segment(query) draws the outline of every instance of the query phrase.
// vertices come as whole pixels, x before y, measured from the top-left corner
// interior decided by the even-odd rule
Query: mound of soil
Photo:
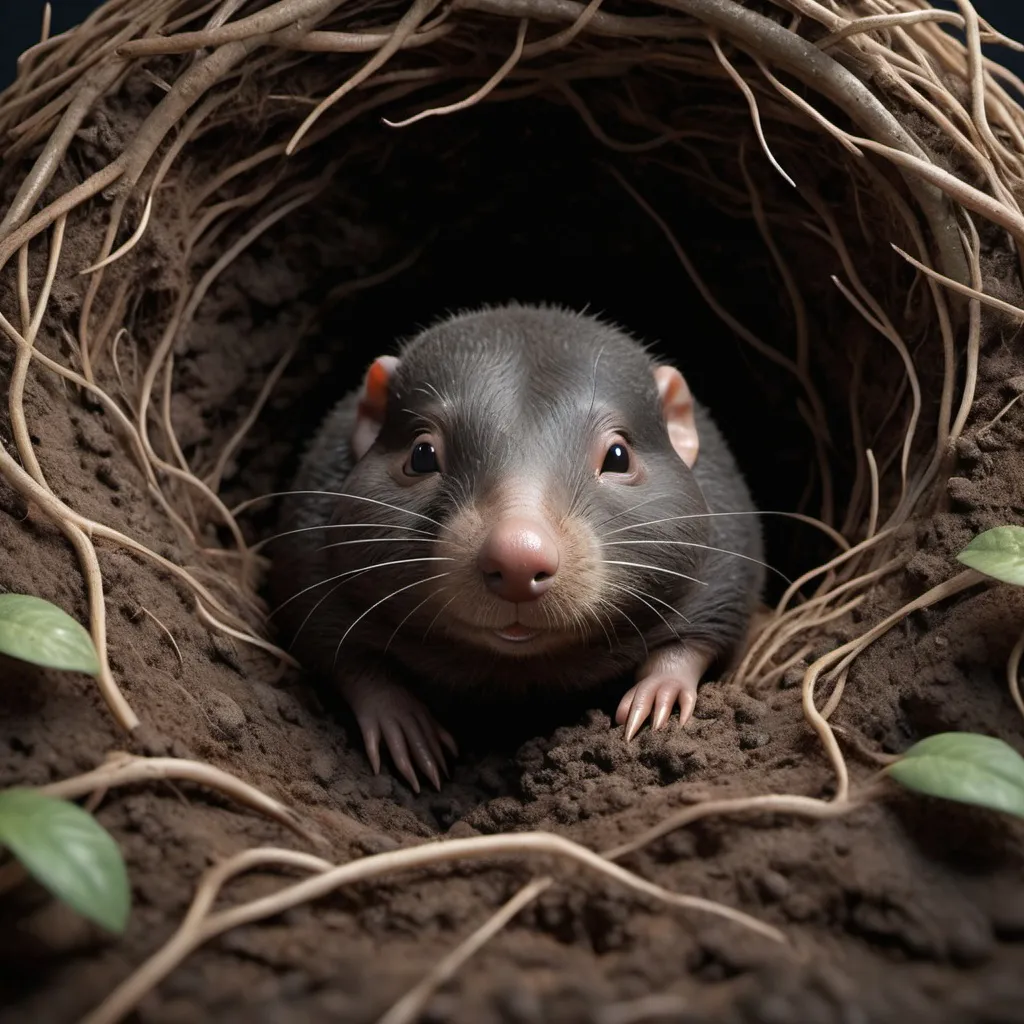
[[[780,927],[791,940],[786,949],[704,913],[674,912],[557,863],[513,859],[434,868],[358,885],[260,924],[238,928],[197,951],[144,999],[135,1019],[149,1024],[371,1022],[529,878],[549,868],[559,879],[433,998],[424,1020],[457,1024],[610,1024],[637,1021],[855,1024],[887,1021],[1005,1022],[1024,1020],[1024,823],[892,791],[841,820],[811,823],[780,815],[711,819],[668,836],[623,863],[666,888],[722,901]],[[610,721],[611,702],[523,710],[505,722],[468,714],[457,724],[462,753],[441,792],[415,795],[388,774],[371,775],[355,727],[295,673],[283,674],[264,656],[205,629],[179,584],[120,550],[102,548],[112,668],[144,725],[130,740],[118,733],[91,680],[5,662],[0,786],[48,783],[91,769],[115,749],[209,761],[295,807],[329,840],[326,855],[336,862],[432,839],[542,828],[606,850],[697,798],[776,792],[828,795],[833,777],[800,709],[799,664],[764,692],[708,684],[686,730],[641,734],[628,746]],[[96,812],[125,852],[135,899],[125,937],[110,940],[28,884],[4,896],[0,1022],[75,1021],[168,939],[186,911],[198,879],[211,864],[254,845],[310,848],[287,830],[196,785],[153,783],[108,792]],[[835,721],[864,746],[891,753],[940,730],[981,730],[1024,748],[1024,726],[1007,692],[1003,665],[1024,620],[1024,599],[1007,588],[982,586],[948,604],[908,618],[856,661]],[[905,539],[910,565],[856,610],[848,634],[953,573],[953,555],[976,531],[1021,517],[1024,488],[1024,401],[986,426],[1024,384],[1024,351],[995,338],[984,351],[973,425],[959,443],[946,505]],[[31,373],[25,403],[39,461],[55,491],[76,509],[141,538],[174,561],[191,558],[151,500],[102,411],[70,395],[54,377]],[[267,302],[289,300],[281,263],[243,261],[179,356],[176,416],[183,443],[194,446],[212,429],[209,415],[231,395],[256,389],[262,372],[253,353],[276,351],[292,321],[239,314],[238,282]],[[40,595],[86,619],[80,572],[64,539],[41,515],[4,490],[0,495],[0,578],[8,590]],[[261,456],[278,467],[240,489],[252,494],[282,471],[281,444],[264,432],[241,462],[255,474]],[[289,874],[253,872],[231,884],[225,898],[237,902],[277,889]],[[68,246],[54,300],[72,309],[69,280],[90,253]],[[878,768],[849,749],[851,772],[861,784]],[[47,335],[40,347],[57,354],[61,340]]]

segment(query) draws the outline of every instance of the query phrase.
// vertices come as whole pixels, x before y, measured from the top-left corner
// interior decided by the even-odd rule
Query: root
[[[393,128],[405,127],[431,116],[441,116],[467,109],[482,101],[509,75],[522,56],[528,22],[527,18],[519,21],[515,45],[512,54],[484,84],[465,99],[445,106],[430,109],[396,122],[385,119],[384,123]]]
[[[797,187],[791,176],[784,170],[772,153],[764,134],[756,98],[751,88],[727,58],[722,50],[717,32],[711,32],[708,38],[717,59],[744,95],[748,105],[752,121],[758,141],[767,159],[785,181],[793,188]]]
[[[774,264],[781,276],[794,315],[797,353],[793,371],[812,413],[807,425],[813,441],[822,490],[820,518],[824,523],[832,523],[834,515],[833,485],[827,450],[829,443],[828,428],[825,419],[823,402],[811,378],[809,361],[810,343],[806,304],[791,270],[777,244],[765,215],[762,199],[754,181],[748,171],[741,146],[740,167],[750,198],[752,214]]]
[[[27,241],[19,265],[19,296],[25,336],[21,336],[0,313],[0,327],[17,344],[17,354],[9,391],[9,411],[16,447],[25,469],[18,465],[4,448],[0,445],[0,470],[9,482],[26,500],[34,501],[48,512],[68,539],[77,554],[85,579],[88,598],[91,636],[99,658],[100,668],[96,680],[102,696],[118,724],[128,732],[136,728],[139,721],[114,679],[108,661],[106,643],[106,611],[103,599],[102,581],[97,556],[88,534],[70,511],[50,490],[36,457],[24,413],[23,400],[25,379],[32,356],[34,343],[50,293],[62,245],[66,214],[56,219],[51,245],[48,267],[34,315],[30,315],[27,275]]]
[[[153,198],[151,194],[147,199],[139,225],[129,239],[113,253],[78,272],[84,276],[108,266],[120,259],[134,248],[144,234],[152,211]]]
[[[1024,309],[1013,304],[987,294],[982,291],[971,286],[951,279],[926,266],[902,250],[899,246],[892,244],[892,248],[904,259],[910,264],[933,280],[937,281],[957,293],[976,300],[982,304],[1006,314],[1023,323],[1024,323]]]
[[[424,978],[396,1003],[378,1020],[377,1024],[414,1024],[419,1018],[430,998],[436,990],[457,973],[463,964],[496,935],[527,906],[554,884],[554,879],[543,877],[534,880],[522,888],[482,925],[440,961]]]
[[[1007,679],[1010,692],[1015,704],[1024,718],[1024,699],[1021,694],[1020,681],[1020,666],[1024,650],[1024,633],[1022,633],[1011,652],[1007,664]]]
[[[556,856],[623,886],[636,893],[677,908],[708,913],[725,918],[771,940],[785,944],[783,933],[745,914],[702,898],[675,893],[653,884],[563,837],[546,833],[529,832],[506,836],[486,836],[437,842],[362,858],[350,864],[327,866],[318,859],[311,861],[290,851],[251,850],[212,870],[200,887],[189,912],[176,934],[84,1020],[82,1024],[111,1024],[120,1020],[161,980],[193,950],[227,930],[271,916],[331,893],[340,887],[402,871],[444,863],[528,854]],[[232,876],[257,864],[280,863],[311,867],[316,873],[312,878],[292,884],[279,892],[218,913],[209,913],[219,888]],[[537,882],[527,888],[534,896],[544,889]],[[491,927],[485,937],[497,930]]]
[[[338,102],[348,93],[356,88],[389,60],[416,31],[433,10],[439,5],[440,0],[414,0],[413,4],[398,23],[389,39],[361,69],[316,106],[314,110],[309,114],[289,141],[285,151],[287,155],[291,155],[301,140],[325,111]]]
[[[76,799],[97,790],[106,790],[120,786],[155,780],[172,780],[189,781],[218,791],[237,802],[269,817],[313,845],[323,845],[324,839],[308,828],[296,812],[227,772],[201,762],[166,757],[154,758],[118,753],[111,756],[104,766],[87,773],[39,788],[39,793],[65,799]]]
[[[184,661],[179,647],[173,635],[164,623],[144,606],[140,606],[141,611],[155,623],[163,632],[167,637],[177,657],[180,667],[184,669]]]

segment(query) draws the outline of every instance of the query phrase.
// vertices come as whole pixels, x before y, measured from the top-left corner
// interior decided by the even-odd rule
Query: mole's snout
[[[559,566],[559,549],[555,540],[540,522],[531,519],[510,517],[502,520],[491,529],[479,552],[478,565],[488,589],[497,596],[513,604],[538,599],[550,586]]]

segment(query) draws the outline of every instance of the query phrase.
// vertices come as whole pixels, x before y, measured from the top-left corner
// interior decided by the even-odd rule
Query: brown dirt
[[[811,824],[778,816],[709,821],[670,836],[626,860],[627,866],[663,886],[723,901],[781,927],[793,942],[789,952],[706,915],[671,912],[555,865],[560,882],[511,924],[433,1000],[425,1020],[470,1024],[599,1021],[610,1003],[666,994],[664,1022],[1007,1022],[1024,1020],[1024,824],[1003,817],[894,793],[840,821]],[[683,733],[643,734],[626,748],[603,706],[531,710],[497,737],[486,717],[462,722],[463,753],[442,793],[415,796],[388,775],[371,776],[349,721],[326,711],[306,682],[203,628],[178,585],[129,555],[103,548],[112,667],[144,725],[131,750],[207,759],[297,807],[329,838],[335,861],[432,838],[544,828],[605,849],[697,797],[771,792],[828,794],[831,774],[800,712],[799,666],[763,693],[722,685],[706,686],[692,724]],[[446,867],[365,884],[223,937],[197,952],[144,1000],[136,1018],[147,1023],[371,1021],[541,866],[508,862]],[[96,812],[126,853],[135,902],[127,936],[111,941],[27,886],[4,898],[0,1022],[72,1021],[92,1006],[172,934],[204,869],[219,859],[260,843],[303,848],[300,840],[271,822],[192,785],[152,784],[109,792]],[[945,729],[979,730],[1022,746],[1024,730],[1006,689],[1002,665],[1024,618],[1024,600],[1003,588],[982,588],[908,620],[857,661],[836,721],[876,749],[898,752],[918,737]],[[339,200],[330,232],[301,217],[233,267],[179,350],[175,414],[185,451],[198,462],[221,444],[307,302],[310,266],[335,275],[375,258],[375,238],[352,228],[352,208]],[[952,573],[952,555],[979,529],[1021,518],[1024,487],[1024,402],[989,430],[983,426],[1024,384],[1024,353],[996,337],[985,346],[974,424],[960,444],[945,507],[917,528],[911,566],[857,611],[866,622]],[[168,557],[191,561],[164,519],[152,510],[140,478],[102,413],[76,399],[51,378],[33,372],[25,402],[40,461],[55,490],[79,510],[143,537]],[[93,768],[110,750],[125,746],[90,680],[6,663],[0,785],[46,783]],[[319,411],[339,385],[324,378],[340,365],[351,380],[363,350],[350,344],[303,354],[232,469],[225,488],[230,500],[272,488],[286,476],[290,447],[309,422],[294,415],[304,398]],[[538,297],[520,272],[483,288],[478,278],[437,298],[436,285],[491,257],[474,250],[460,265],[443,247],[433,272],[350,308],[331,329],[338,338],[360,332],[369,350],[447,305],[470,298]],[[48,523],[4,491],[0,496],[0,579],[8,590],[41,595],[86,618],[80,575],[66,543]],[[590,295],[639,329],[664,336],[673,317],[635,294],[648,268],[624,269],[620,249],[617,289],[606,270]],[[740,435],[762,500],[782,507],[790,482],[760,448],[763,435],[711,398],[727,430]],[[709,319],[701,358],[673,347],[707,376],[735,350]],[[624,238],[654,247],[658,236],[640,218],[598,243],[584,233],[576,250],[607,245],[603,266]],[[261,874],[234,882],[227,898],[238,901],[280,886],[283,875]],[[72,237],[57,298],[73,310],[73,271],[87,261]],[[536,212],[521,252],[545,249],[545,214]],[[736,250],[718,234],[702,255],[727,264]],[[767,310],[749,276],[722,283]],[[792,536],[774,554],[788,568],[803,538]],[[550,285],[575,303],[579,278]],[[875,769],[851,755],[853,777],[863,782]],[[144,608],[175,636],[182,662],[156,623]],[[309,256],[311,237],[337,239]]]

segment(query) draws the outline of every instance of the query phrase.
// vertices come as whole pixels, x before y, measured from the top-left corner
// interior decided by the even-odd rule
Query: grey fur
[[[742,639],[764,582],[763,559],[760,527],[748,489],[722,436],[704,407],[696,406],[701,452],[692,473],[669,445],[652,374],[656,364],[645,348],[619,329],[588,316],[553,308],[511,305],[459,314],[422,332],[401,347],[399,368],[392,380],[385,425],[371,450],[354,466],[349,446],[358,395],[346,396],[327,417],[301,462],[294,489],[346,492],[411,509],[407,515],[370,503],[325,495],[297,495],[285,501],[281,530],[318,527],[275,543],[272,586],[278,602],[321,580],[368,563],[429,556],[432,544],[417,542],[322,547],[340,539],[377,536],[419,538],[416,533],[318,529],[331,522],[395,524],[438,532],[422,515],[443,522],[459,504],[477,499],[500,481],[529,475],[559,507],[572,508],[599,534],[606,559],[644,563],[706,581],[701,587],[664,572],[614,567],[618,582],[672,605],[677,616],[656,601],[652,607],[618,590],[612,597],[640,632],[622,616],[612,615],[613,637],[596,628],[591,641],[567,652],[513,659],[456,642],[445,635],[442,618],[428,631],[412,609],[428,592],[416,582],[446,569],[444,563],[430,562],[373,570],[314,588],[286,605],[278,617],[289,637],[299,631],[294,650],[307,667],[322,674],[343,673],[363,658],[383,656],[403,670],[400,677],[462,687],[527,689],[595,685],[637,667],[651,649],[676,638],[708,646],[723,665]],[[612,417],[650,469],[648,481],[634,487],[598,487],[578,456],[598,417]],[[383,472],[384,458],[407,447],[423,419],[437,424],[447,441],[445,473],[429,497],[418,488],[400,488]],[[351,621],[386,594],[408,584],[356,626],[339,655],[337,642]],[[671,544],[611,545],[626,540],[684,541]],[[745,558],[684,545],[692,543],[736,552]],[[624,527],[671,517],[678,518],[637,529]],[[409,612],[412,626],[396,628]],[[705,517],[705,511],[743,514]]]

